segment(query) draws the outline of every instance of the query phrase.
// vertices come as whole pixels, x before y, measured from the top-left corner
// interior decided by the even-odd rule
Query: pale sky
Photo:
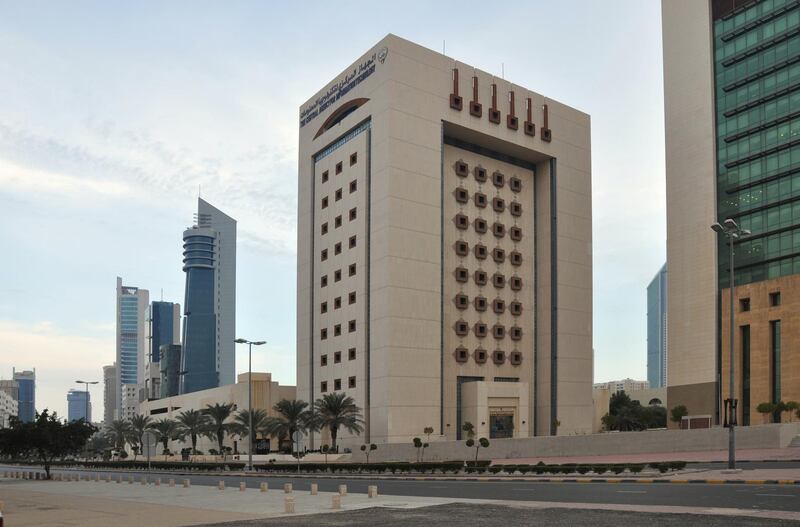
[[[503,2],[492,19],[484,2],[327,2],[49,2],[0,0],[0,319],[0,378],[10,378],[12,367],[37,370],[37,410],[47,407],[66,417],[66,394],[76,379],[102,380],[102,366],[115,360],[115,279],[150,290],[151,298],[183,303],[184,276],[181,270],[181,234],[191,223],[199,187],[204,198],[238,220],[237,336],[268,341],[253,358],[254,370],[271,372],[283,384],[295,384],[295,308],[297,117],[299,105],[389,32],[439,51],[445,41],[447,55],[499,75],[504,65],[505,78],[591,114],[592,126],[595,381],[646,376],[646,287],[665,259],[664,143],[660,3],[655,0]],[[93,389],[94,419],[102,419],[102,383]],[[247,369],[245,348],[237,355],[237,371]]]

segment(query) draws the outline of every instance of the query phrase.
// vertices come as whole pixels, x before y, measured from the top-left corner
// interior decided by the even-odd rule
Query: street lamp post
[[[252,346],[254,345],[258,346],[266,343],[266,341],[251,341],[241,338],[237,338],[234,342],[241,344],[248,344],[248,419],[249,423],[248,428],[248,463],[247,470],[252,471],[253,469],[252,457],[253,441],[253,429],[252,406]]]
[[[750,234],[749,230],[743,229],[732,219],[728,218],[721,224],[716,222],[710,227],[719,235],[723,235],[727,237],[729,248],[729,288],[730,292],[729,305],[729,355],[729,400],[727,406],[729,410],[728,421],[729,431],[728,466],[731,470],[735,469],[735,439],[736,409],[734,391],[735,350],[734,341],[735,336],[734,315],[734,241]]]

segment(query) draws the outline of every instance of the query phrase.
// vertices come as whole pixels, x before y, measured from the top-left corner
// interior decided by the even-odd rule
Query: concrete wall
[[[536,437],[513,439],[492,440],[489,448],[480,450],[479,459],[545,458],[549,457],[594,456],[675,452],[690,452],[723,450],[727,448],[728,429],[719,427],[708,429],[686,430],[666,430],[597,434],[580,436]],[[794,437],[800,433],[800,423],[784,423],[738,428],[736,433],[737,449],[772,448],[785,448]],[[458,460],[474,456],[474,449],[468,449],[463,441],[432,442],[425,452],[425,461]],[[370,456],[370,461],[415,461],[417,450],[410,444],[381,445]],[[364,461],[362,453],[358,451],[353,454],[353,461]]]

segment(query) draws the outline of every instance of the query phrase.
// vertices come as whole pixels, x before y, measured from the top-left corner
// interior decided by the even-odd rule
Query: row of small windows
[[[333,361],[335,365],[342,362],[342,351],[336,351],[333,355]],[[328,365],[328,354],[324,354],[320,356],[320,364],[323,368]],[[356,348],[348,348],[348,360],[355,360],[356,356]]]
[[[356,292],[353,291],[348,294],[348,305],[352,305],[356,303],[357,299]],[[342,297],[335,297],[333,301],[333,310],[340,309],[342,305]],[[320,313],[324,314],[328,312],[328,301],[323,301],[320,305]]]
[[[453,192],[456,201],[460,203],[465,204],[469,202],[469,193],[466,188],[458,187]],[[481,192],[476,192],[472,195],[475,206],[482,208],[486,208],[489,202],[487,195]],[[506,208],[505,200],[498,197],[492,198],[492,207],[495,212],[500,213],[504,212]],[[513,216],[517,217],[522,215],[522,205],[518,202],[514,201],[508,204],[508,210]]]
[[[470,302],[469,298],[466,294],[460,293],[455,296],[453,300],[457,308],[461,310],[468,309]],[[475,311],[483,312],[487,310],[489,305],[488,301],[485,297],[478,295],[473,300]],[[495,298],[491,304],[492,310],[497,314],[503,314],[506,309],[506,303],[503,299]],[[507,307],[510,313],[514,316],[521,316],[523,309],[522,303],[516,300],[509,303]]]
[[[488,178],[487,169],[476,165],[473,169],[473,175],[475,180],[480,183],[486,182]],[[463,161],[457,161],[454,166],[456,175],[460,177],[467,177],[469,174],[469,167],[467,163]],[[506,179],[505,175],[498,171],[492,173],[492,183],[496,188],[501,188],[505,185]],[[514,175],[508,179],[509,188],[516,193],[522,191],[522,181]]]
[[[338,391],[342,389],[342,383],[341,379],[334,379],[333,386],[333,391]],[[356,376],[352,376],[348,378],[348,388],[356,388]],[[320,384],[320,392],[325,394],[328,390],[328,382],[323,380]]]
[[[348,276],[352,277],[356,275],[357,269],[356,264],[350,264],[348,267]],[[333,276],[334,278],[334,282],[339,282],[342,278],[342,269],[334,270]],[[327,287],[328,283],[328,274],[321,276],[320,285],[322,288]]]
[[[774,292],[769,292],[769,307],[777,307],[781,305],[781,293],[778,291]],[[739,300],[740,310],[743,312],[747,312],[751,310],[751,303],[750,298],[743,298]]]
[[[460,213],[455,215],[453,220],[457,228],[461,230],[466,230],[469,226],[469,217]],[[488,222],[482,218],[476,218],[473,223],[473,227],[478,234],[485,234],[488,230]],[[492,226],[492,233],[495,237],[500,238],[504,237],[506,233],[506,226],[501,222],[494,222]],[[516,225],[508,229],[510,239],[514,241],[522,241],[522,229]]]
[[[476,285],[483,286],[488,283],[489,277],[487,272],[479,269],[474,272],[473,279]],[[498,272],[493,274],[491,280],[494,287],[498,289],[504,288],[506,284],[506,279],[504,274]],[[469,271],[463,267],[457,267],[454,273],[457,282],[466,283],[469,281]],[[508,285],[512,290],[517,291],[521,290],[523,285],[522,277],[512,276],[508,281]]]
[[[340,228],[343,223],[343,219],[342,215],[337,215],[334,219],[334,228]],[[357,217],[357,208],[355,207],[349,210],[349,221],[354,221]],[[321,226],[321,235],[326,235],[329,231],[329,226],[328,222],[324,222]]]
[[[473,246],[474,257],[480,260],[484,260],[488,257],[489,253],[488,247],[480,243]],[[465,257],[469,255],[469,244],[461,239],[454,244],[455,251],[458,256]],[[496,247],[491,252],[493,260],[498,263],[504,263],[506,256],[506,252],[502,248]],[[511,265],[517,266],[521,265],[523,260],[521,252],[513,251],[507,254]]]
[[[341,336],[342,332],[342,324],[336,324],[333,328],[333,336]],[[347,325],[349,334],[356,331],[356,320],[350,320]],[[326,340],[328,337],[328,328],[322,328],[320,331],[320,336],[321,340]]]
[[[339,187],[334,193],[334,200],[339,201],[343,198],[343,189]],[[349,185],[349,193],[354,193],[357,189],[357,180],[352,180]],[[321,208],[324,209],[328,207],[329,203],[329,198],[330,197],[326,196],[321,199]]]
[[[335,164],[335,174],[337,175],[342,173],[343,168],[343,164],[341,161]],[[322,183],[326,183],[329,178],[329,171],[325,169],[322,173],[321,177]],[[350,166],[356,165],[357,161],[357,153],[352,153],[350,156]]]
[[[348,248],[355,248],[357,244],[357,237],[358,236],[354,235],[349,238],[348,243]],[[339,255],[342,251],[342,242],[338,242],[334,244],[334,255]],[[320,255],[322,261],[326,261],[328,257],[328,249],[322,249]],[[354,264],[350,266],[352,268]],[[351,275],[355,274],[355,271]],[[324,281],[327,283],[327,280]]]
[[[472,331],[477,338],[485,338],[489,333],[489,328],[487,324],[483,322],[478,322],[473,325]],[[463,320],[459,320],[454,325],[454,331],[458,336],[463,337],[468,335],[470,328],[468,323]],[[506,335],[506,329],[504,325],[500,324],[494,324],[491,329],[492,336],[496,339],[503,339]],[[523,331],[521,327],[517,326],[512,326],[508,331],[509,337],[515,341],[521,340],[523,335]]]
[[[521,364],[523,357],[521,352],[514,350],[507,357],[505,351],[501,350],[495,350],[491,353],[492,361],[497,365],[501,365],[505,363],[507,359],[512,365],[517,366]],[[479,364],[486,364],[489,354],[485,349],[477,348],[472,355],[475,362]],[[463,364],[469,360],[469,351],[464,347],[457,347],[454,354],[456,361]]]

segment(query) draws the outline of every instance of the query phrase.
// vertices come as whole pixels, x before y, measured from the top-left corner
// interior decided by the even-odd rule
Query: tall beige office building
[[[480,436],[500,438],[592,432],[592,284],[590,116],[551,99],[390,34],[306,102],[300,110],[298,252],[297,398],[310,401],[332,392],[348,393],[363,410],[367,429],[358,437],[340,431],[341,444],[407,442],[431,426],[434,436],[459,439],[464,422],[471,422]],[[328,438],[311,437],[311,447]]]

